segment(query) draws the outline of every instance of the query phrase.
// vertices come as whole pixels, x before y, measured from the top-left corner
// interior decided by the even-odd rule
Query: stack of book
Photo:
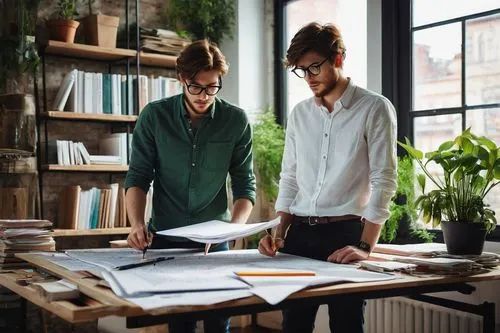
[[[190,44],[191,41],[187,39],[181,37],[176,33],[172,31],[161,29],[154,29],[140,27],[140,46],[142,51],[178,56],[184,47]]]
[[[126,227],[130,226],[127,216],[125,198],[125,189],[118,184],[114,183],[102,188],[93,187],[85,190],[79,185],[65,187],[60,194],[59,209],[57,220],[57,227],[61,229],[86,230],[93,229],[111,228]],[[145,221],[148,221],[151,215],[152,203],[152,186],[147,196],[145,217]]]
[[[27,263],[15,257],[15,253],[24,253],[32,251],[55,251],[55,242],[52,237],[50,232],[47,228],[52,226],[52,222],[45,220],[0,220],[0,270],[7,269],[15,269],[29,267]]]

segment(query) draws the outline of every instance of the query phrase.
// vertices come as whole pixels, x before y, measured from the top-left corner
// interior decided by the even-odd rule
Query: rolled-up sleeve
[[[240,136],[235,145],[233,152],[229,171],[231,178],[233,197],[234,200],[245,198],[250,200],[255,206],[256,196],[256,182],[253,170],[252,147],[252,131],[245,114],[244,117],[244,125],[241,136]]]
[[[151,112],[155,111],[148,104],[141,113],[139,117],[133,132],[132,146],[130,162],[124,185],[125,189],[132,187],[138,187],[142,189],[147,193],[154,177],[154,169],[156,158],[156,147],[154,137],[154,124],[151,120]]]
[[[295,131],[294,128],[295,124],[294,117],[294,112],[291,112],[289,122],[288,120],[285,136],[285,144],[282,163],[282,168],[280,173],[279,190],[274,210],[283,212],[290,213],[289,208],[293,201],[294,201],[298,191],[298,187],[296,177],[296,165],[297,161],[296,156]]]
[[[397,128],[396,113],[392,104],[387,99],[381,99],[375,106],[371,121],[367,122],[366,128],[368,148],[368,153],[370,170],[369,174],[371,194],[369,202],[363,213],[363,217],[373,223],[380,224],[385,222],[390,214],[389,209],[389,202],[395,193],[397,186],[397,159],[396,154]]]

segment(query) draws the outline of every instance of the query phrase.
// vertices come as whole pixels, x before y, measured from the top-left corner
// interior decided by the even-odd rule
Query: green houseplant
[[[59,0],[57,4],[56,16],[57,18],[49,20],[48,24],[50,31],[50,38],[54,40],[61,41],[69,43],[73,43],[74,41],[76,30],[80,23],[74,19],[78,14],[76,7],[76,0]]]
[[[257,181],[258,199],[262,208],[260,215],[262,219],[270,218],[270,212],[277,197],[278,191],[279,178],[284,147],[285,133],[284,128],[276,122],[275,116],[271,108],[267,108],[259,117],[256,123],[252,126],[253,132],[253,155],[255,170]],[[260,233],[247,238],[247,248],[256,248],[261,237]]]
[[[203,39],[207,39],[219,45],[221,40],[226,37],[233,38],[233,28],[235,24],[235,0],[169,0],[166,10],[166,22],[169,28],[176,31],[181,36],[186,36],[193,40]]]
[[[490,139],[472,134],[469,128],[453,140],[442,143],[437,150],[425,154],[411,145],[407,138],[405,143],[398,142],[418,164],[424,173],[418,176],[418,184],[423,192],[414,204],[422,211],[425,224],[432,222],[433,227],[441,225],[445,242],[449,253],[454,254],[477,254],[482,252],[486,233],[492,231],[496,225],[495,213],[487,205],[484,200],[491,189],[500,183],[500,152],[496,144]],[[431,165],[437,166],[442,172],[442,178],[432,173]],[[436,188],[426,192],[426,176]]]
[[[380,236],[382,242],[390,243],[395,241],[414,242],[431,242],[433,239],[432,235],[426,230],[422,228],[416,223],[418,216],[418,212],[415,203],[415,185],[416,177],[415,170],[412,159],[408,156],[398,157],[397,178],[397,187],[396,192],[389,205],[390,216],[383,226]]]

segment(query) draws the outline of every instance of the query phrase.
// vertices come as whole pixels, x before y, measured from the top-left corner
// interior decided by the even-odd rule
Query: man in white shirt
[[[278,198],[275,207],[282,220],[274,233],[275,237],[267,236],[259,242],[259,252],[273,257],[277,250],[320,260],[343,264],[367,258],[377,242],[382,225],[389,216],[388,205],[396,189],[396,115],[394,107],[385,97],[357,86],[343,74],[343,65],[345,58],[345,46],[340,32],[336,26],[311,23],[302,28],[293,38],[286,57],[285,65],[300,78],[304,78],[315,96],[299,103],[291,112],[288,119]],[[364,300],[351,296],[329,303],[330,327],[332,332],[363,332],[363,318]],[[312,332],[318,306],[305,306],[298,308],[290,308],[283,311],[283,332]]]

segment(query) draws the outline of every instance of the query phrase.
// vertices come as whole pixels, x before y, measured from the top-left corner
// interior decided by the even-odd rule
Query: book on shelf
[[[182,87],[179,81],[174,78],[160,76],[156,77],[143,75],[129,75],[129,80],[125,74],[98,73],[80,71],[75,69],[68,73],[63,80],[56,95],[53,105],[53,110],[89,114],[131,115],[139,114],[146,104],[153,101],[158,100],[178,94],[182,92]],[[135,110],[136,102],[139,102],[139,110]],[[139,97],[137,94],[137,85],[139,89]]]
[[[67,165],[127,165],[127,152],[126,133],[122,133],[126,135],[122,137],[116,136],[118,148],[117,152],[111,148],[103,149],[104,152],[114,154],[112,155],[107,154],[103,155],[99,154],[94,155],[90,155],[82,142],[74,142],[70,140],[49,140],[47,145],[48,153],[48,164]],[[109,144],[110,146],[113,142],[111,140]]]
[[[58,220],[57,227],[60,229],[84,230],[110,228],[126,227],[130,226],[126,213],[125,189],[117,183],[113,183],[100,188],[94,187],[87,189],[82,189],[81,185],[68,186],[61,191],[60,195]],[[151,216],[152,204],[152,187],[147,195],[145,217],[145,221],[148,221]]]

